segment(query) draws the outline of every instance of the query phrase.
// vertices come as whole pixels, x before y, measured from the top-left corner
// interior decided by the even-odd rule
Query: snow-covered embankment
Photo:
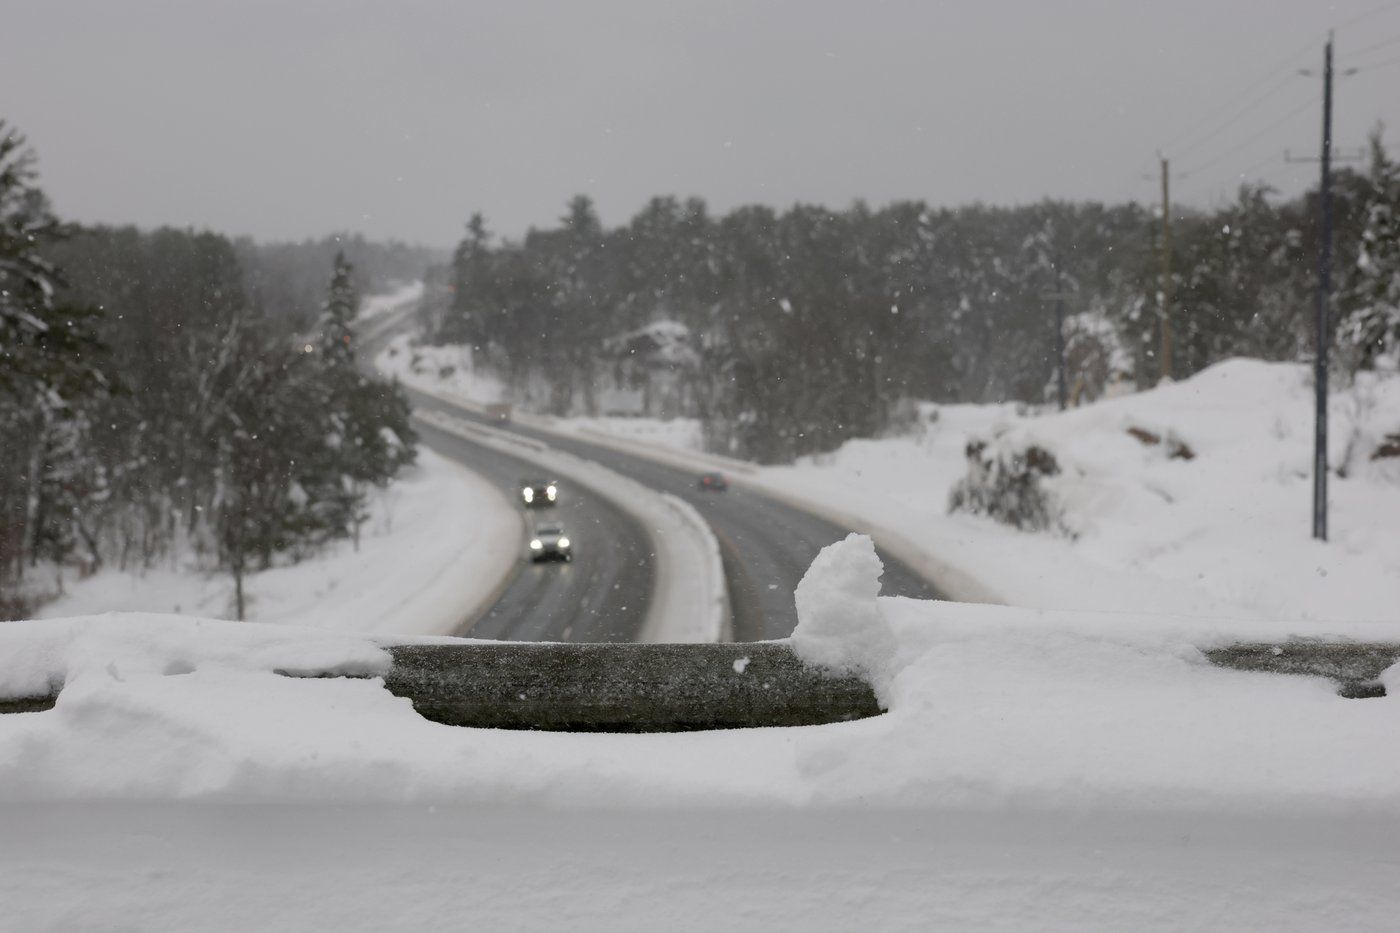
[[[362,529],[358,551],[347,541],[338,542],[300,562],[254,573],[245,580],[249,620],[388,634],[449,634],[480,613],[516,566],[524,534],[522,518],[497,488],[470,471],[421,447],[417,464],[369,501],[371,516]],[[186,613],[212,618],[230,618],[232,583],[226,574],[210,572],[191,560],[172,567],[156,567],[137,575],[111,570],[69,584],[66,594],[43,608],[42,617],[51,618],[122,611]]]

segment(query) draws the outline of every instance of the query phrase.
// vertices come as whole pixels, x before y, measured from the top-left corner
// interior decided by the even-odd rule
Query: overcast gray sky
[[[0,114],[26,133],[40,154],[43,182],[63,215],[74,220],[205,226],[265,238],[296,238],[343,229],[440,245],[452,243],[472,209],[506,235],[554,222],[570,194],[590,193],[608,224],[623,222],[653,194],[701,195],[719,212],[745,202],[846,204],[918,197],[940,205],[1064,198],[1156,198],[1154,151],[1162,146],[1185,177],[1174,183],[1183,201],[1208,204],[1229,195],[1243,172],[1293,192],[1315,177],[1316,166],[1284,164],[1284,148],[1316,153],[1320,81],[1293,72],[1320,63],[1327,27],[1336,25],[1339,65],[1376,64],[1337,85],[1337,146],[1357,146],[1379,118],[1400,130],[1400,2],[1295,0],[1037,0],[890,2],[337,2],[174,0],[0,0]]]

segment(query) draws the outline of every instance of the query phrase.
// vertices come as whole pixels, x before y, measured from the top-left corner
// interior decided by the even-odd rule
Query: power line
[[[1400,34],[1387,39],[1373,43],[1358,49],[1348,50],[1347,55],[1351,57],[1362,55],[1383,48],[1400,43]]]
[[[1263,94],[1229,116],[1212,132],[1183,147],[1178,148],[1171,152],[1172,156],[1178,158],[1198,149],[1235,125],[1237,121],[1271,98],[1284,88],[1292,84],[1295,75],[1290,72]]]
[[[1185,177],[1190,177],[1223,161],[1259,139],[1278,126],[1316,104],[1317,100],[1316,96],[1311,96],[1299,105],[1262,127],[1252,135],[1208,160],[1198,164],[1184,172]]]
[[[1184,141],[1193,139],[1201,128],[1206,125],[1213,125],[1222,114],[1227,112],[1244,98],[1277,77],[1280,70],[1287,69],[1289,77],[1294,73],[1290,67],[1302,55],[1313,48],[1315,40],[1310,41],[1270,66],[1255,80],[1238,91],[1217,107],[1176,135],[1163,147],[1163,151],[1168,151]],[[1395,4],[1400,7],[1400,1]]]
[[[1400,9],[1400,0],[1391,0],[1391,2],[1384,3],[1361,13],[1354,17],[1339,24],[1337,28],[1342,29],[1363,21],[1378,14],[1398,9]]]
[[[1392,66],[1400,62],[1400,56],[1383,61],[1357,67],[1349,70],[1349,73],[1362,73]]]

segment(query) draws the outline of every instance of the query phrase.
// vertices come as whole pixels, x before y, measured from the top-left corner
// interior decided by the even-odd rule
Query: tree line
[[[337,538],[358,537],[370,488],[385,484],[415,457],[407,400],[397,387],[366,376],[357,365],[354,323],[359,301],[353,265],[339,253],[321,270],[323,297],[315,318],[275,302],[275,290],[253,288],[260,279],[245,265],[249,250],[215,233],[65,225],[55,217],[36,179],[34,155],[19,134],[0,125],[0,449],[0,617],[21,617],[52,583],[42,574],[71,567],[87,574],[109,565],[131,570],[190,554],[234,576],[234,612],[245,617],[244,575],[281,557],[295,560]]]
[[[878,435],[898,420],[909,398],[951,402],[1048,401],[1055,386],[1054,295],[1066,296],[1066,353],[1073,401],[1089,401],[1116,386],[1149,386],[1161,379],[1161,215],[1136,204],[1049,201],[1018,207],[935,208],[918,201],[837,210],[802,204],[783,211],[748,205],[716,218],[700,199],[655,198],[626,224],[605,230],[589,198],[577,196],[555,228],[533,229],[518,240],[496,238],[480,215],[473,216],[449,264],[431,280],[429,340],[467,345],[514,390],[546,385],[544,407],[557,414],[598,414],[596,387],[616,363],[604,349],[609,338],[657,320],[675,320],[690,328],[700,364],[684,374],[691,384],[687,414],[701,419],[710,448],[771,463],[833,448],[850,437]],[[1231,355],[1295,361],[1310,354],[1317,231],[1316,191],[1285,200],[1263,184],[1245,184],[1231,202],[1215,209],[1175,211],[1171,271],[1173,355],[1169,376],[1180,379]],[[1368,171],[1339,173],[1334,182],[1339,283],[1335,319],[1343,368],[1370,365],[1394,351],[1397,312],[1396,171],[1376,136]]]

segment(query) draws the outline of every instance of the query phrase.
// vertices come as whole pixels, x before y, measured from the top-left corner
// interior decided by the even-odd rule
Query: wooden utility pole
[[[1332,120],[1333,38],[1330,32],[1325,48],[1323,78],[1324,82],[1320,193],[1320,237],[1318,267],[1318,282],[1315,307],[1315,422],[1313,512],[1313,538],[1322,541],[1327,541],[1327,443],[1328,435],[1327,412],[1328,390],[1329,317],[1332,253],[1332,209],[1330,183]]]
[[[1160,381],[1167,381],[1173,376],[1173,340],[1171,316],[1171,263],[1172,235],[1169,182],[1169,159],[1160,156],[1161,176],[1162,210],[1161,279],[1160,287],[1161,305],[1160,331],[1161,335],[1160,352]]]

